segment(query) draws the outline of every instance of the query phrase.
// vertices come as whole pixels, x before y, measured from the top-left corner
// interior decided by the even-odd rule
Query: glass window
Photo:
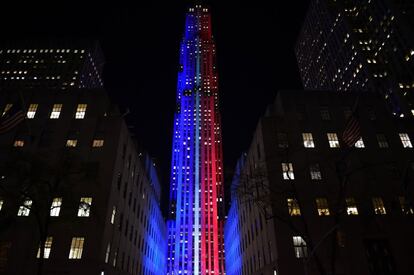
[[[78,217],[89,217],[90,215],[90,210],[92,202],[92,198],[90,197],[82,197],[80,200],[80,202],[78,212]]]
[[[54,104],[52,108],[52,111],[50,115],[50,119],[57,119],[61,116],[60,115],[62,108],[63,105],[61,104]]]
[[[287,203],[290,217],[291,216],[300,216],[301,214],[299,205],[296,199],[292,198],[287,198]]]
[[[53,237],[47,237],[45,241],[44,248],[44,259],[48,259],[50,255],[51,249],[52,247]],[[40,258],[41,249],[40,244],[38,250],[37,254],[37,258]]]
[[[322,178],[320,168],[318,163],[314,163],[316,164],[311,164],[310,167],[310,175],[312,180],[321,180]]]
[[[278,148],[288,148],[288,138],[286,133],[277,133],[277,138]]]
[[[330,214],[329,208],[328,206],[328,202],[326,198],[318,198],[317,197],[316,202],[318,213],[319,216],[329,216]]]
[[[19,207],[18,214],[16,215],[21,216],[29,216],[32,204],[32,200],[25,200],[21,206]]]
[[[376,135],[377,139],[378,145],[380,148],[388,148],[389,146],[386,136],[383,134],[378,134]]]
[[[77,145],[77,140],[75,139],[68,139],[66,143],[66,147],[76,147]]]
[[[293,236],[293,243],[294,251],[296,258],[306,258],[308,254],[306,242],[304,240],[301,236]]]
[[[3,116],[12,108],[13,104],[6,104],[4,109],[2,115]]]
[[[294,180],[294,176],[293,167],[292,163],[281,163],[282,167],[283,179],[286,180]]]
[[[386,214],[386,210],[382,199],[381,197],[376,197],[372,198],[372,201],[375,214],[381,215],[385,215]]]
[[[412,144],[409,137],[407,133],[401,133],[399,134],[400,138],[400,139],[404,148],[412,148]]]
[[[357,148],[365,148],[365,147],[362,137],[360,137],[356,142],[354,146]]]
[[[302,133],[303,139],[303,143],[305,148],[314,148],[314,143],[312,133]]]
[[[402,196],[398,197],[398,198],[403,215],[404,214],[408,215],[412,215],[414,214],[414,210],[412,204],[404,197]]]
[[[105,256],[105,263],[108,263],[109,262],[109,258],[110,254],[111,245],[112,244],[108,243]]]
[[[329,142],[330,148],[338,148],[340,147],[338,138],[336,133],[327,133],[328,140]]]
[[[62,203],[62,198],[54,198],[52,202],[51,208],[50,211],[50,216],[54,216],[55,217],[59,216]]]
[[[14,147],[23,147],[24,145],[24,140],[15,140],[13,144]]]
[[[111,218],[110,222],[112,223],[110,224],[114,224],[115,219],[116,215],[116,206],[113,206],[112,211]]]
[[[354,198],[346,198],[347,214],[350,215],[358,215],[358,211],[355,200]]]
[[[87,105],[88,104],[78,104],[75,116],[75,119],[84,119],[86,113]]]
[[[104,143],[104,140],[102,139],[94,139],[92,143],[92,147],[103,147]]]
[[[27,112],[27,118],[29,119],[33,119],[35,116],[38,106],[38,104],[30,104]]]
[[[4,200],[2,199],[0,199],[0,210],[1,212],[4,202]]]
[[[73,237],[72,239],[70,251],[69,255],[69,259],[81,259],[84,245],[84,237]]]
[[[331,120],[330,112],[329,111],[327,107],[322,107],[320,111],[321,116],[322,120],[327,121]]]

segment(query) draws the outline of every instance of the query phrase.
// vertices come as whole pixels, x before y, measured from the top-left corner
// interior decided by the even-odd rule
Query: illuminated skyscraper
[[[355,91],[374,91],[386,101],[393,113],[402,117],[413,114],[414,106],[414,40],[412,34],[414,30],[414,5],[412,0],[356,0],[320,1],[312,0],[296,45],[295,51],[302,80],[305,89],[315,90]]]
[[[170,215],[168,223],[169,236],[168,251],[168,274],[224,274],[224,240],[223,236],[224,214],[224,201],[222,159],[221,126],[218,104],[218,91],[215,47],[211,27],[211,16],[207,7],[197,5],[188,9],[186,17],[185,31],[180,50],[180,61],[177,90],[177,102],[174,120],[170,196]]]

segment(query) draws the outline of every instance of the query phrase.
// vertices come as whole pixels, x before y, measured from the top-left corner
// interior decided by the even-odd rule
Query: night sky
[[[101,43],[106,59],[104,74],[105,87],[114,101],[119,104],[122,110],[130,109],[130,113],[126,118],[131,130],[156,160],[164,186],[164,198],[168,197],[168,183],[171,154],[172,131],[179,55],[179,44],[183,33],[186,8],[191,1],[168,1],[175,3],[164,4],[157,1],[153,4],[140,5],[140,1],[135,1],[135,6],[122,5],[121,0],[114,3],[88,6],[73,3],[51,5],[39,4],[37,0],[34,6],[2,8],[3,14],[0,18],[0,29],[3,39],[44,37],[49,38],[87,38],[98,39]],[[274,99],[277,89],[302,89],[293,49],[309,0],[285,1],[271,1],[275,4],[262,4],[258,2],[233,4],[222,0],[208,2],[212,8],[213,24],[213,32],[216,40],[222,120],[225,172],[227,180],[230,179],[237,159],[248,147],[257,122],[267,106]]]

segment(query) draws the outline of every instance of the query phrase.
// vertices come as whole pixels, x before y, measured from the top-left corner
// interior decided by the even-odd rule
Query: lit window
[[[378,145],[380,148],[388,148],[389,146],[386,136],[383,134],[378,134],[376,135],[377,139]]]
[[[32,200],[25,200],[21,206],[19,207],[18,214],[16,215],[21,216],[29,216],[31,207],[32,205]]]
[[[52,110],[52,111],[50,115],[50,119],[57,119],[61,116],[60,115],[62,108],[63,105],[61,104],[54,104]]]
[[[330,148],[338,148],[340,147],[338,138],[336,133],[327,133],[328,140],[329,142]]]
[[[314,148],[314,144],[313,137],[311,133],[302,133],[303,139],[303,143],[305,148]]]
[[[27,112],[27,118],[29,119],[33,119],[35,116],[38,106],[38,104],[30,104]]]
[[[15,140],[13,144],[14,147],[23,147],[24,145],[24,140]]]
[[[302,237],[300,236],[293,236],[293,243],[294,251],[296,258],[306,258],[308,254],[306,243]]]
[[[356,142],[354,146],[357,148],[365,148],[365,147],[362,137],[360,137]]]
[[[386,211],[382,198],[378,197],[374,197],[373,199],[372,197],[372,201],[375,214],[381,215],[385,215],[386,213]]]
[[[320,168],[318,163],[314,163],[316,164],[311,164],[310,167],[310,175],[312,180],[321,180],[322,178]]]
[[[330,112],[329,111],[327,107],[323,107],[320,111],[321,116],[322,120],[327,121],[331,120]]]
[[[116,215],[116,206],[113,206],[111,217],[111,221],[110,219],[111,224],[114,224],[115,219]]]
[[[51,249],[52,247],[53,237],[47,237],[44,244],[44,259],[48,259],[50,255]],[[38,250],[37,254],[37,258],[40,258],[41,250],[40,244]]]
[[[87,104],[78,104],[75,116],[75,119],[84,119],[87,107]]]
[[[355,200],[354,198],[346,198],[347,214],[350,215],[358,215],[358,211]]]
[[[93,139],[92,146],[93,147],[103,147],[104,143],[104,140],[102,139],[95,139],[94,141]]]
[[[82,237],[73,237],[72,239],[70,251],[69,255],[69,259],[81,259],[83,250],[84,242],[84,238]]]
[[[407,133],[400,133],[399,135],[404,148],[412,148],[412,144],[409,137]]]
[[[66,147],[76,147],[77,145],[77,140],[75,139],[68,139],[66,143]]]
[[[412,215],[414,214],[414,210],[412,206],[408,200],[406,200],[406,198],[402,196],[398,197],[398,198],[403,215],[404,214],[408,215]]]
[[[4,200],[0,199],[0,210],[1,212],[4,202]]]
[[[90,215],[90,210],[92,202],[92,198],[90,197],[82,197],[80,200],[80,202],[78,212],[78,217],[89,217]]]
[[[110,254],[111,245],[112,244],[108,243],[105,255],[105,263],[108,263],[109,262],[109,258]]]
[[[12,108],[13,104],[6,104],[6,105],[3,111],[2,116],[3,116]]]
[[[50,216],[54,216],[55,217],[59,216],[62,203],[62,198],[54,198],[52,202],[51,208],[50,211]]]
[[[278,148],[288,148],[288,141],[287,134],[285,133],[277,133],[277,136]]]
[[[328,206],[328,202],[326,198],[318,198],[317,197],[316,202],[318,213],[319,216],[329,216],[330,214],[329,208]]]
[[[292,198],[287,198],[287,203],[290,217],[291,216],[300,216],[301,214],[299,205],[296,199]]]
[[[282,163],[281,166],[282,164],[283,179],[286,180],[293,180],[294,178],[293,166],[292,163]]]

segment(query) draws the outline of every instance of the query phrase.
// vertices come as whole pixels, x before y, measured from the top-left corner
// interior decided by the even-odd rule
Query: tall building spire
[[[212,37],[211,24],[211,17],[208,6],[197,4],[188,9],[183,40],[180,49],[180,67],[178,75],[176,110],[174,120],[170,196],[170,217],[168,223],[169,233],[168,256],[168,274],[224,274],[224,241],[223,236],[224,214],[224,202],[221,135],[221,123],[218,108],[218,87],[217,80],[215,43]]]

